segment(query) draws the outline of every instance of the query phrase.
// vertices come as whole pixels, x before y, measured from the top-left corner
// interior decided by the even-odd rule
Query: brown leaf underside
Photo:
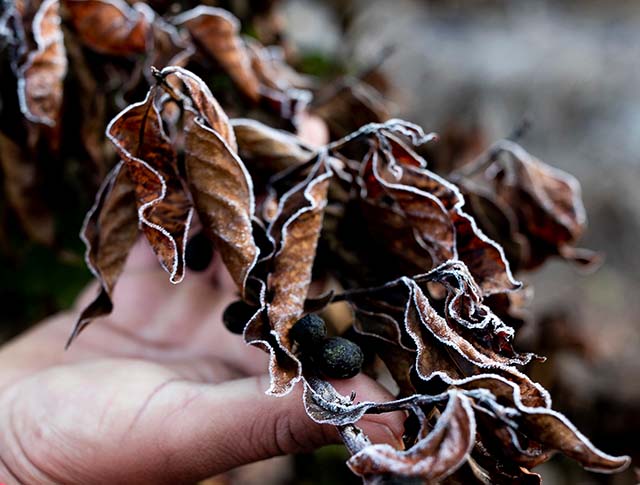
[[[18,78],[18,91],[22,113],[31,121],[49,126],[54,126],[59,123],[63,92],[63,84],[67,71],[67,60],[59,14],[59,0],[46,0],[40,7],[33,20],[33,34],[37,45],[37,49],[29,53],[27,59],[23,65],[19,67]]]
[[[145,101],[131,105],[117,116],[110,124],[107,130],[107,135],[126,164],[128,172],[136,187],[138,213],[142,230],[162,265],[169,274],[171,283],[179,283],[184,275],[184,255],[186,240],[193,210],[191,202],[177,173],[175,152],[163,131],[160,116],[154,101],[155,91],[153,87]]]
[[[100,288],[97,296],[81,313],[67,342],[67,348],[92,319],[111,313],[112,309],[112,292],[125,264],[129,251],[138,237],[138,217],[136,206],[135,188],[129,177],[124,163],[120,162],[107,177],[96,198],[95,204],[87,215],[81,235],[86,247],[85,259],[88,266],[100,283]]]

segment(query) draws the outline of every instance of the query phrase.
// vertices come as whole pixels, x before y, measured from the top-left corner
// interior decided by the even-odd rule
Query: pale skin
[[[110,316],[96,320],[65,353],[64,343],[81,308],[95,296],[96,285],[89,286],[71,311],[53,316],[0,349],[0,482],[10,484],[118,484],[192,483],[247,463],[278,455],[308,451],[340,440],[334,428],[314,423],[303,410],[300,384],[286,397],[277,398],[264,395],[268,384],[266,353],[244,344],[241,337],[230,333],[221,323],[221,314],[228,303],[236,298],[236,289],[218,258],[205,273],[188,273],[180,285],[171,285],[146,244],[142,241],[135,246],[114,293],[115,310]],[[403,415],[367,416],[360,424],[374,441],[397,445],[402,431]],[[392,397],[374,381],[362,375],[334,384],[345,395],[355,389],[358,400],[388,400]]]

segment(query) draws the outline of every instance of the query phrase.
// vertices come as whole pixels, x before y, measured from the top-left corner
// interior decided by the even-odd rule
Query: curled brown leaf
[[[275,217],[269,224],[265,236],[273,247],[253,272],[263,289],[260,293],[263,311],[249,322],[244,333],[247,343],[258,345],[271,353],[270,364],[271,385],[267,392],[274,395],[287,394],[302,377],[301,363],[292,351],[292,342],[289,337],[289,331],[293,325],[303,314],[311,280],[311,271],[315,258],[316,248],[320,234],[329,183],[332,173],[324,156],[320,154],[314,163],[305,166],[309,169],[302,180],[295,183],[280,197]]]
[[[53,127],[59,123],[63,94],[63,82],[67,73],[67,60],[60,18],[60,5],[58,0],[45,0],[40,6],[33,19],[32,32],[36,45],[36,49],[29,52],[25,62],[18,67],[18,93],[21,110],[25,117],[31,121]]]
[[[213,241],[220,253],[232,277],[244,295],[246,280],[257,259],[259,252],[253,238],[251,221],[254,215],[254,201],[252,180],[243,163],[237,155],[235,137],[225,114],[204,84],[184,71],[173,71],[187,86],[194,105],[185,107],[185,163],[187,178],[197,211],[203,224],[205,233]]]
[[[149,20],[145,14],[131,7],[123,0],[64,0],[64,4],[69,12],[71,22],[82,43],[94,51],[104,54],[116,56],[132,56],[144,53],[151,38]]]
[[[466,264],[486,295],[511,291],[521,286],[514,278],[501,247],[482,233],[471,216],[463,211],[464,199],[457,187],[427,169],[425,161],[404,143],[403,138],[416,146],[434,138],[433,134],[427,135],[418,127],[409,123],[391,120],[382,124],[371,124],[333,144],[333,150],[353,159],[353,145],[362,144],[363,139],[368,141],[367,151],[360,157],[361,161],[351,165],[358,187],[358,192],[368,211],[364,213],[372,230],[383,236],[389,232],[385,227],[393,227],[393,232],[402,235],[401,239],[382,237],[390,251],[407,264],[413,263],[413,274],[424,272],[449,259],[460,259]]]
[[[138,216],[136,208],[135,188],[129,177],[124,162],[120,162],[108,175],[98,193],[94,205],[88,213],[83,226],[81,236],[86,246],[85,261],[100,284],[98,295],[80,314],[67,343],[67,347],[93,319],[108,314],[112,311],[112,292],[125,264],[129,251],[138,237]]]
[[[314,153],[300,139],[290,133],[272,128],[255,120],[249,119],[232,119],[231,124],[237,138],[239,154],[246,164],[251,172],[260,173],[265,180],[277,173],[308,161]]]
[[[275,242],[275,252],[273,256],[271,270],[267,279],[267,291],[273,297],[268,301],[267,310],[270,324],[280,346],[289,352],[292,344],[289,338],[289,330],[302,314],[311,278],[311,270],[314,262],[316,249],[320,233],[330,177],[333,175],[324,158],[321,154],[319,159],[303,182],[295,186],[283,196],[279,203],[278,214],[268,228],[268,233]],[[269,392],[275,394],[287,393],[289,388],[295,380],[290,382],[273,382]]]
[[[517,213],[518,229],[528,239],[530,251],[526,259],[522,261],[520,266],[524,269],[531,269],[537,267],[550,255],[557,254],[584,265],[593,265],[599,261],[598,255],[592,252],[575,249],[575,244],[585,230],[587,221],[578,181],[570,174],[548,165],[535,158],[518,145],[509,141],[503,141],[494,148],[496,154],[495,161],[485,170],[485,177],[491,181],[497,197],[503,201]]]
[[[175,151],[163,130],[160,116],[155,101],[156,87],[149,91],[145,100],[131,105],[113,119],[107,129],[107,136],[113,144],[126,165],[130,176],[135,184],[139,219],[143,232],[164,268],[170,275],[170,282],[179,283],[184,275],[184,254],[187,235],[193,211],[192,203],[177,172]]]
[[[475,421],[470,400],[461,393],[452,391],[445,409],[432,430],[406,451],[399,451],[386,444],[376,444],[365,448],[350,458],[347,463],[351,470],[363,477],[385,474],[403,477],[418,477],[426,481],[441,480],[458,469],[466,460],[475,440]]]
[[[219,8],[206,6],[199,6],[181,14],[173,19],[174,24],[185,27],[197,43],[227,71],[229,75],[237,84],[240,90],[249,98],[256,101],[260,98],[260,83],[252,69],[250,57],[243,42],[239,37],[240,27],[239,20],[227,11]]]

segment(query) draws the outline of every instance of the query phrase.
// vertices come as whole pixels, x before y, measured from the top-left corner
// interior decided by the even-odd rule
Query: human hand
[[[192,483],[240,465],[277,455],[308,451],[339,440],[335,428],[314,423],[307,417],[302,404],[300,385],[287,397],[275,398],[263,394],[268,385],[266,353],[244,344],[241,338],[228,332],[221,323],[222,310],[235,298],[235,287],[218,259],[206,273],[190,273],[179,286],[171,285],[144,242],[134,248],[114,294],[115,310],[110,316],[96,320],[65,353],[63,346],[80,309],[95,295],[95,284],[82,294],[73,310],[50,318],[0,350],[0,480],[10,484]],[[373,441],[396,444],[402,429],[402,415],[367,416],[360,424]],[[355,389],[359,399],[391,400],[387,392],[372,380],[363,375],[334,384],[345,395]]]

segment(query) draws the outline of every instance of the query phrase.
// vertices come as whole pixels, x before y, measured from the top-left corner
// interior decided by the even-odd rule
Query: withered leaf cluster
[[[3,80],[0,96],[0,165],[4,174],[4,192],[24,231],[33,240],[52,247],[60,238],[55,228],[56,211],[62,211],[57,199],[68,198],[69,185],[62,175],[63,171],[79,173],[80,185],[87,187],[87,193],[77,197],[89,198],[117,161],[103,130],[110,119],[142,94],[152,80],[151,67],[186,66],[220,91],[219,98],[226,112],[239,116],[257,116],[271,124],[295,130],[310,111],[331,119],[334,113],[309,104],[321,86],[312,78],[298,73],[286,63],[283,49],[278,46],[264,46],[258,40],[241,34],[239,20],[226,10],[208,6],[199,6],[178,14],[158,13],[153,6],[166,10],[159,2],[127,2],[120,0],[23,0],[1,2],[0,7],[0,70]],[[365,121],[380,121],[379,112],[368,111],[366,105],[359,102]],[[332,90],[322,103],[332,103],[341,94]],[[262,8],[262,21],[271,18],[270,8]],[[49,171],[59,175],[59,180],[52,180]],[[258,25],[260,18],[256,14],[253,19]]]
[[[459,483],[538,483],[540,477],[529,470],[559,450],[595,471],[610,472],[626,467],[629,458],[608,456],[595,448],[564,416],[552,410],[549,394],[518,369],[538,356],[518,353],[512,346],[514,330],[491,309],[490,298],[516,293],[521,285],[515,280],[502,247],[487,236],[466,209],[465,198],[457,186],[432,172],[412,148],[435,138],[413,124],[399,120],[368,124],[352,134],[321,147],[310,147],[295,136],[248,119],[229,120],[203,80],[180,66],[155,71],[155,82],[144,100],[126,107],[109,125],[106,132],[121,159],[105,183],[84,227],[89,263],[103,285],[98,297],[82,314],[71,338],[75,337],[93,317],[111,311],[110,293],[138,231],[145,236],[174,284],[184,277],[184,249],[194,211],[236,282],[242,299],[255,309],[244,328],[244,340],[269,352],[271,383],[268,394],[286,395],[298,381],[303,381],[305,405],[311,419],[339,426],[353,455],[348,463],[353,472],[372,482],[386,475]],[[289,335],[299,318],[342,300],[354,310],[352,326],[367,352],[373,353],[398,386],[398,400],[386,403],[358,402],[338,394]],[[548,199],[556,202],[539,207],[547,217],[563,221],[576,230],[584,224],[580,202],[559,177],[549,180],[556,173],[514,145],[508,145],[529,172],[547,177],[522,176],[513,182],[514,192],[540,195],[539,206]],[[364,414],[389,412],[404,409],[420,424],[408,427],[404,450],[370,442],[356,424]],[[331,279],[342,283],[343,293],[317,293]],[[509,193],[498,184],[494,196],[507,198]],[[177,153],[184,153],[184,171],[179,170]],[[171,135],[164,129],[169,120],[173,124]],[[536,237],[546,234],[540,227]]]
[[[285,396],[298,383],[304,387],[304,405],[312,420],[337,426],[351,454],[347,465],[368,484],[390,477],[449,483],[540,483],[540,476],[530,470],[560,451],[591,470],[608,473],[626,468],[630,458],[610,456],[598,450],[562,415],[552,409],[549,393],[520,369],[538,355],[518,353],[512,346],[524,291],[511,270],[535,268],[552,254],[587,263],[592,255],[573,247],[586,226],[578,184],[572,177],[541,162],[511,141],[498,142],[484,157],[447,174],[436,174],[415,150],[437,138],[405,120],[379,120],[387,115],[365,88],[343,83],[315,103],[316,112],[326,120],[335,139],[321,146],[311,146],[295,135],[306,109],[314,110],[314,84],[288,67],[277,51],[241,37],[238,20],[222,9],[201,6],[172,17],[158,15],[146,4],[131,5],[115,0],[50,0],[40,3],[18,2],[4,9],[0,29],[13,49],[12,65],[28,143],[20,144],[3,134],[1,151],[6,180],[24,181],[11,188],[13,201],[26,215],[30,181],[9,160],[42,144],[59,151],[63,125],[64,85],[71,59],[77,84],[98,99],[113,95],[98,87],[99,76],[89,67],[99,55],[111,76],[126,72],[131,76],[112,103],[122,109],[106,126],[107,149],[94,131],[82,134],[86,153],[117,160],[103,182],[82,229],[87,264],[102,286],[97,296],[80,314],[68,344],[93,320],[113,310],[111,296],[131,248],[140,236],[147,240],[172,283],[179,283],[186,275],[185,250],[193,228],[198,226],[215,247],[252,313],[243,323],[243,340],[270,353],[270,395]],[[289,333],[300,318],[338,303],[350,307],[353,319],[334,328],[357,339],[369,363],[362,372],[390,374],[398,394],[392,402],[362,402],[339,394]],[[407,414],[403,447],[372,443],[356,423],[365,415],[401,411]],[[217,100],[205,79],[209,68],[231,79],[243,101],[231,107]],[[107,120],[106,100],[83,110],[80,119]],[[274,127],[247,116],[258,106],[275,117]],[[145,96],[139,88],[144,76],[151,85]],[[359,118],[343,107],[354,106]]]

